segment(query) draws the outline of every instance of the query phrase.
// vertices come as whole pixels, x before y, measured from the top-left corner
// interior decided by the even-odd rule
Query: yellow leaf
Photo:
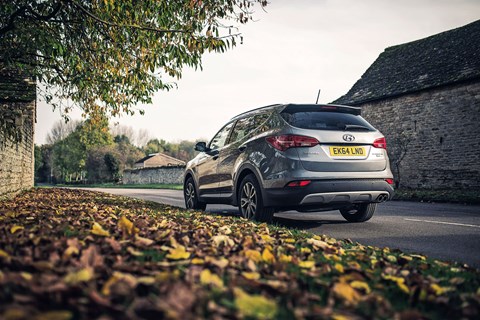
[[[333,291],[336,297],[341,299],[347,302],[347,304],[356,305],[360,298],[360,294],[356,291],[349,285],[346,283],[341,283],[343,282],[339,283],[336,283],[333,288]]]
[[[315,266],[315,261],[307,260],[309,261],[301,261],[298,263],[299,267],[307,269],[311,269],[312,268]]]
[[[260,279],[260,274],[256,272],[242,272],[242,276],[246,278],[247,279],[252,280],[256,280]]]
[[[260,319],[275,319],[277,312],[277,307],[276,303],[272,300],[260,295],[250,295],[245,292],[239,288],[234,288],[235,302],[235,306],[242,315],[246,317],[250,317]]]
[[[16,225],[12,227],[11,227],[10,231],[12,235],[13,234],[16,232],[25,229],[23,228],[25,227]]]
[[[281,254],[279,258],[279,261],[286,263],[291,262],[292,260],[292,256],[283,254]]]
[[[430,285],[430,287],[434,292],[436,296],[442,295],[447,292],[455,290],[455,288],[451,287],[442,287],[437,284],[434,283]]]
[[[100,236],[110,236],[109,232],[103,229],[101,225],[96,222],[94,222],[91,232],[92,234]]]
[[[43,313],[42,313],[34,317],[35,320],[68,320],[73,318],[73,316],[72,312],[68,311],[51,311]]]
[[[284,240],[286,243],[295,243],[296,241],[296,240],[292,238],[288,238]]]
[[[21,272],[20,274],[22,278],[28,281],[32,280],[33,277],[32,274],[25,272]]]
[[[166,257],[173,260],[178,260],[187,259],[190,257],[190,253],[186,251],[185,247],[181,245],[177,245],[177,247],[175,248],[170,249],[170,252]]]
[[[134,226],[133,222],[132,222],[127,218],[124,216],[122,216],[119,221],[118,226],[122,231],[124,234],[131,235],[138,233],[139,229]]]
[[[5,251],[0,249],[0,258],[10,259],[10,255],[6,252]]]
[[[224,234],[227,235],[232,233],[231,229],[227,226],[223,226],[218,229],[219,232]]]
[[[82,282],[86,282],[90,281],[93,277],[94,276],[93,269],[91,268],[86,268],[79,270],[80,271],[70,273],[64,277],[64,279],[65,283],[73,285]]]
[[[73,246],[70,246],[65,250],[64,255],[67,257],[69,257],[73,255],[78,255],[79,253],[79,249],[77,247]]]
[[[268,243],[272,243],[275,242],[275,238],[270,237],[272,236],[262,234],[261,237],[264,241]]]
[[[367,294],[368,294],[372,291],[371,290],[369,286],[366,282],[360,281],[354,281],[350,283],[350,286],[354,288],[355,289],[362,290]]]
[[[312,252],[310,248],[301,248],[301,253],[307,253],[308,254]]]
[[[218,275],[214,274],[208,269],[205,269],[201,272],[200,277],[200,283],[204,285],[211,285],[215,286],[219,288],[223,288],[223,281]]]
[[[192,264],[196,265],[200,265],[204,264],[205,261],[203,259],[197,258],[193,258],[191,261]]]
[[[258,262],[262,260],[262,256],[261,256],[260,252],[253,250],[248,250],[244,251],[245,256],[249,259],[253,260],[254,262]]]
[[[339,273],[343,273],[345,272],[344,269],[343,265],[342,265],[338,263],[335,264],[335,268]]]
[[[382,275],[382,278],[388,280],[395,282],[400,289],[407,294],[411,293],[410,292],[409,288],[405,284],[405,279],[400,277],[397,277],[389,275]]]
[[[275,262],[275,258],[274,256],[269,249],[265,248],[262,253],[262,258],[265,262],[269,263],[273,263]]]

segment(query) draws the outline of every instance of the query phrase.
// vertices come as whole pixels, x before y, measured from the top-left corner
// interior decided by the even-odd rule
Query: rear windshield
[[[302,111],[298,112],[282,112],[281,115],[286,122],[292,126],[305,129],[324,130],[351,131],[375,131],[375,129],[365,120],[359,115],[345,113],[322,111],[311,111],[305,112]]]

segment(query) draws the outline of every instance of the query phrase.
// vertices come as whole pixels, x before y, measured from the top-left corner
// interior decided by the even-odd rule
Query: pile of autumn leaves
[[[371,318],[419,319],[424,318],[480,318],[480,273],[475,270],[386,249],[375,248],[264,224],[258,224],[236,217],[218,216],[195,212],[184,212],[166,206],[86,191],[57,189],[36,189],[0,204],[0,319],[101,319],[202,318],[257,318],[261,319],[286,318],[358,319]]]

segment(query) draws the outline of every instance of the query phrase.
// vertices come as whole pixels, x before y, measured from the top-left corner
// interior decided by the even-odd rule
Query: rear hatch
[[[291,126],[291,134],[313,138],[302,147],[296,148],[300,160],[305,170],[321,172],[360,172],[383,171],[387,166],[386,146],[384,136],[360,116],[360,108],[328,105],[288,105],[281,113],[281,117]],[[314,139],[318,140],[317,144]]]

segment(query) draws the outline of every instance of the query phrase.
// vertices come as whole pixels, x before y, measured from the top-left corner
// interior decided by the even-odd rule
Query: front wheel
[[[206,208],[206,203],[199,201],[196,191],[195,186],[195,184],[192,177],[188,178],[184,186],[184,196],[186,209],[200,210],[204,211]]]
[[[356,204],[349,207],[340,209],[342,215],[347,221],[352,222],[364,222],[370,220],[373,215],[377,207],[377,203],[368,203],[364,204]]]
[[[240,212],[243,217],[247,219],[254,219],[261,222],[265,222],[270,223],[273,219],[274,209],[269,207],[265,207],[263,201],[261,192],[261,188],[255,176],[250,174],[243,179],[237,192],[238,196],[238,200]]]

